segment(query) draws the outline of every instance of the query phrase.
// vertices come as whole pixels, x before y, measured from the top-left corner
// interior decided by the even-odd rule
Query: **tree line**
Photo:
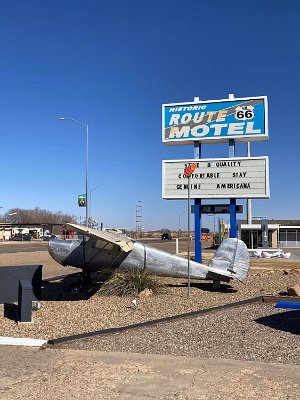
[[[12,208],[0,217],[2,222],[18,223],[23,224],[29,223],[33,224],[35,223],[39,224],[43,223],[48,224],[57,224],[76,223],[76,216],[69,214],[62,213],[61,211],[56,212],[48,211],[50,210],[41,209],[37,207],[37,208],[30,210],[23,209],[19,208]]]

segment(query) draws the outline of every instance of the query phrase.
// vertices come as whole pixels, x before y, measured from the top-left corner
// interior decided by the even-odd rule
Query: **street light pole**
[[[99,187],[96,187],[90,190],[89,203],[90,206],[89,215],[91,218],[91,212],[92,198],[92,191],[97,190],[95,189],[99,189]]]
[[[86,125],[86,227],[88,227],[89,219],[89,203],[90,199],[88,199],[88,144],[89,134],[88,125]]]
[[[89,207],[88,188],[88,155],[89,129],[88,125],[76,120],[72,118],[67,118],[61,117],[56,119],[61,120],[69,120],[74,122],[86,128],[86,177],[85,181],[86,185],[86,205],[85,203],[86,209],[86,227],[88,227],[89,215]]]
[[[178,229],[179,227],[178,232],[178,238],[180,236],[181,232],[181,215],[185,214],[185,212],[179,212],[179,225]]]

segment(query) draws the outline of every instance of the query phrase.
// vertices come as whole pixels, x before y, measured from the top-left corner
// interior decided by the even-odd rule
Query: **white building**
[[[300,247],[300,220],[268,220],[268,241],[269,247],[274,248],[293,248]],[[248,248],[257,248],[262,247],[262,232],[261,225],[259,221],[255,221],[255,223],[250,224],[242,223],[246,221],[242,221],[241,228],[241,238],[246,244]]]

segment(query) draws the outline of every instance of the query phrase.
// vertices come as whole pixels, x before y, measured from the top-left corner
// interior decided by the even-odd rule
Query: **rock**
[[[136,299],[133,299],[131,303],[131,306],[135,308],[137,307],[137,303]]]
[[[295,296],[300,297],[300,284],[296,283],[298,284],[295,284],[287,288],[288,294],[290,296]]]
[[[288,292],[286,291],[282,291],[277,294],[280,296],[288,296]]]
[[[299,274],[299,269],[298,268],[294,268],[290,270],[290,274]]]
[[[294,268],[287,270],[283,270],[283,274],[285,275],[294,274],[299,274],[299,270],[300,271],[298,268]]]
[[[153,291],[150,289],[147,288],[145,289],[139,293],[139,297],[142,298],[148,298],[152,296],[153,295]]]

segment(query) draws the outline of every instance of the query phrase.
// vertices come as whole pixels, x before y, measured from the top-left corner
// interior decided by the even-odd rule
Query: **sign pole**
[[[188,297],[190,297],[190,176],[188,176]]]
[[[202,250],[201,233],[202,229],[201,212],[201,200],[202,199],[198,198],[194,200],[194,235],[195,233],[194,241],[195,261],[201,263],[202,261]],[[201,142],[197,141],[199,142],[194,141],[194,158],[196,159],[200,159],[201,157]],[[199,102],[201,98],[197,97],[194,97],[194,102]]]
[[[251,199],[247,199],[247,224],[252,225],[252,203]],[[253,248],[253,230],[251,227],[250,232],[250,244],[252,250]],[[247,157],[250,157],[250,142],[247,142]]]
[[[236,238],[237,234],[237,230],[236,227],[237,223],[236,218],[236,199],[230,199],[230,238]],[[233,139],[229,139],[229,158],[231,158],[235,157],[235,140]],[[232,100],[234,99],[234,94],[229,94],[229,99]]]
[[[188,296],[190,296],[190,177],[197,167],[197,163],[191,163],[186,166],[184,170],[184,176],[188,178],[188,226]]]
[[[236,199],[230,199],[230,207],[229,205],[230,211],[230,238],[236,238],[237,231],[236,228],[237,223],[236,220]],[[235,157],[235,143],[234,139],[230,139],[229,142],[229,157],[231,158]]]
[[[236,224],[237,226],[236,215],[236,199],[230,199],[230,238],[236,238],[237,233]]]
[[[236,215],[236,199],[230,199],[230,207],[229,205],[230,211],[230,238],[236,238],[237,233],[236,224],[237,226]],[[235,143],[234,139],[230,139],[229,142],[229,156],[230,158],[234,158],[235,156]]]
[[[195,261],[201,263],[202,261],[202,253],[201,232],[201,200],[202,199],[198,198],[194,200],[194,224],[195,236],[194,240],[195,256]],[[194,142],[194,158],[196,159],[200,159],[201,157],[201,143],[199,142]]]

